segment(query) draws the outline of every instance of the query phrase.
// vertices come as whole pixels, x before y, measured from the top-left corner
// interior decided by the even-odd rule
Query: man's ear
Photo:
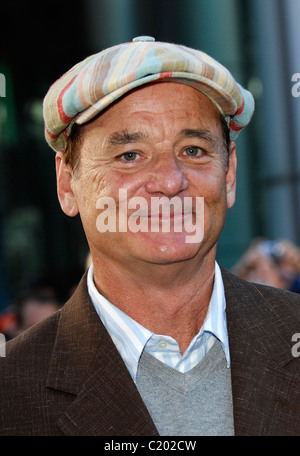
[[[227,205],[228,209],[232,207],[233,206],[235,202],[236,188],[236,174],[237,166],[236,147],[235,143],[231,140],[229,147],[229,151],[228,164],[226,176],[226,185],[227,201]]]
[[[63,152],[59,151],[56,155],[55,159],[57,182],[57,192],[59,201],[62,209],[65,214],[72,217],[78,215],[78,208],[76,200],[75,195],[72,188],[73,174],[71,169],[69,165],[65,161],[63,157]]]

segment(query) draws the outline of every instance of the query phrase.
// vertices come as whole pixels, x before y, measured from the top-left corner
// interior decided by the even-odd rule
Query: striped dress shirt
[[[127,367],[134,381],[136,381],[136,376],[139,360],[144,349],[156,358],[182,373],[187,372],[197,365],[203,358],[213,344],[216,338],[220,340],[227,360],[227,367],[230,367],[230,359],[225,308],[226,306],[223,282],[220,269],[217,263],[215,263],[215,277],[213,291],[205,320],[197,335],[192,340],[189,346],[183,354],[180,353],[179,345],[172,337],[164,335],[157,335],[145,328],[115,306],[99,293],[95,286],[93,278],[93,263],[89,268],[87,280],[88,291],[93,304],[99,316]]]

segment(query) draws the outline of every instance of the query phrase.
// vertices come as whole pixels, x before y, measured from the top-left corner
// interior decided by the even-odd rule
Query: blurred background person
[[[5,336],[7,340],[11,339],[52,314],[61,307],[60,301],[55,290],[50,287],[47,287],[35,285],[29,285],[18,293],[13,304],[10,308],[9,312],[4,313],[0,321],[3,321],[4,326],[2,332]]]
[[[232,272],[242,278],[248,281],[264,284],[300,293],[300,249],[289,240],[283,239],[273,241],[263,238],[257,238],[253,240],[248,249],[236,264],[232,267]]]
[[[24,331],[32,326],[37,323],[41,321],[49,316],[60,308],[60,303],[54,292],[43,290],[37,290],[33,288],[25,291],[19,299],[17,313],[18,317],[17,324],[15,329],[16,335]]]
[[[81,272],[74,270],[70,272],[68,271],[63,275],[58,276],[46,275],[37,277],[23,284],[19,285],[18,289],[11,301],[10,305],[3,310],[0,314],[0,333],[5,335],[6,340],[10,340],[30,327],[46,318],[56,311],[61,308],[62,304],[71,297],[77,286]]]

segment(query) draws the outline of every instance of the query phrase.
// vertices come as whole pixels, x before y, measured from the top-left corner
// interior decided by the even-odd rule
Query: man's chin
[[[199,251],[201,244],[201,242],[196,243],[186,242],[187,233],[135,233],[134,246],[134,250],[138,251],[141,259],[157,264],[169,264],[188,260],[196,256]]]

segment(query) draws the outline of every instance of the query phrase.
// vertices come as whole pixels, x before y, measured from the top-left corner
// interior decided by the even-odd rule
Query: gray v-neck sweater
[[[140,360],[137,373],[137,387],[161,436],[209,436],[234,435],[231,382],[231,375],[230,368],[227,368],[225,355],[220,342],[216,340],[211,349],[200,363],[187,373],[181,373],[163,363],[144,351]]]

